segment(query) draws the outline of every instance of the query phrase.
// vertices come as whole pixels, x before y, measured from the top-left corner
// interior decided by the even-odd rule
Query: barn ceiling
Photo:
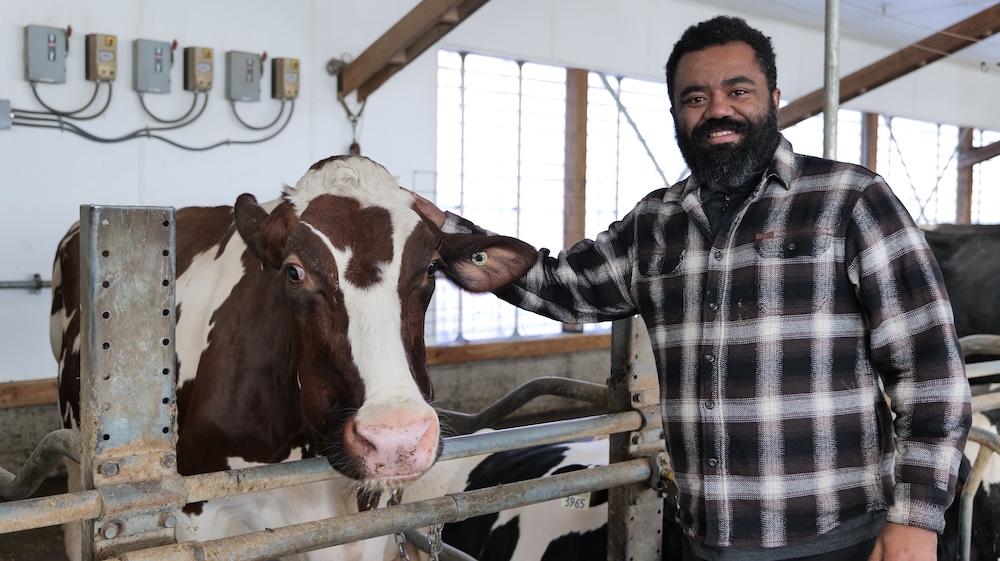
[[[977,0],[840,0],[841,35],[880,42],[895,49],[899,49],[990,7],[996,2]],[[707,0],[713,5],[820,29],[824,26],[825,0]],[[978,66],[985,61],[989,72],[1000,74],[1000,36],[994,36],[951,55],[953,60],[963,63]]]

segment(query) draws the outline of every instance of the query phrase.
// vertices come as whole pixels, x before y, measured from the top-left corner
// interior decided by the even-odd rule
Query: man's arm
[[[877,177],[860,195],[853,208],[846,235],[848,272],[867,316],[870,332],[868,352],[873,368],[881,378],[895,415],[894,429],[897,440],[896,483],[893,500],[879,544],[887,552],[917,545],[921,534],[900,526],[943,532],[945,510],[954,498],[958,470],[971,420],[970,394],[949,302],[937,264],[919,229],[882,179]],[[908,545],[902,542],[916,539]]]
[[[604,321],[628,317],[637,313],[631,294],[630,287],[633,265],[633,212],[622,220],[614,223],[594,240],[583,240],[560,252],[557,258],[551,257],[545,248],[539,249],[538,260],[520,281],[497,293],[499,297],[521,308],[567,323],[583,323]],[[490,233],[453,213],[444,213],[428,200],[414,194],[417,210],[447,233]]]

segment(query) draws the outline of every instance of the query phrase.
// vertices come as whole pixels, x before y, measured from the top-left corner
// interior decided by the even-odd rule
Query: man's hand
[[[431,221],[440,229],[443,225],[446,218],[445,213],[438,208],[435,204],[414,192],[405,189],[412,197],[416,208],[418,212]]]
[[[887,522],[877,538],[874,549],[869,557],[869,561],[936,561],[937,534],[930,530]]]

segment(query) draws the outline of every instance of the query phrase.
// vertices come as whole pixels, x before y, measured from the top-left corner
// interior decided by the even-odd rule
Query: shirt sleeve
[[[944,528],[944,512],[954,498],[959,467],[971,421],[970,391],[954,325],[953,314],[937,263],[919,228],[882,178],[878,177],[859,194],[847,227],[845,261],[848,265],[848,275],[855,287],[869,325],[868,352],[872,366],[880,377],[895,417],[894,426],[897,447],[894,497],[887,513],[887,521],[942,532]]]
[[[630,285],[634,261],[634,211],[622,219],[612,224],[594,240],[582,240],[553,258],[547,248],[539,249],[536,263],[518,282],[496,293],[501,298],[520,308],[566,323],[587,323],[621,319],[637,313],[630,290]],[[492,233],[452,213],[447,213],[442,229],[445,233]]]

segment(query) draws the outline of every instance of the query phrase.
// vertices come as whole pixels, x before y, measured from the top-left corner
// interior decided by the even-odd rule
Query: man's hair
[[[766,36],[760,31],[750,26],[742,18],[726,16],[719,16],[688,27],[674,46],[666,65],[666,81],[671,102],[673,104],[674,80],[679,60],[684,54],[714,46],[737,42],[747,43],[754,51],[759,65],[766,78],[769,91],[773,92],[776,88],[776,73],[775,56],[770,37]]]

